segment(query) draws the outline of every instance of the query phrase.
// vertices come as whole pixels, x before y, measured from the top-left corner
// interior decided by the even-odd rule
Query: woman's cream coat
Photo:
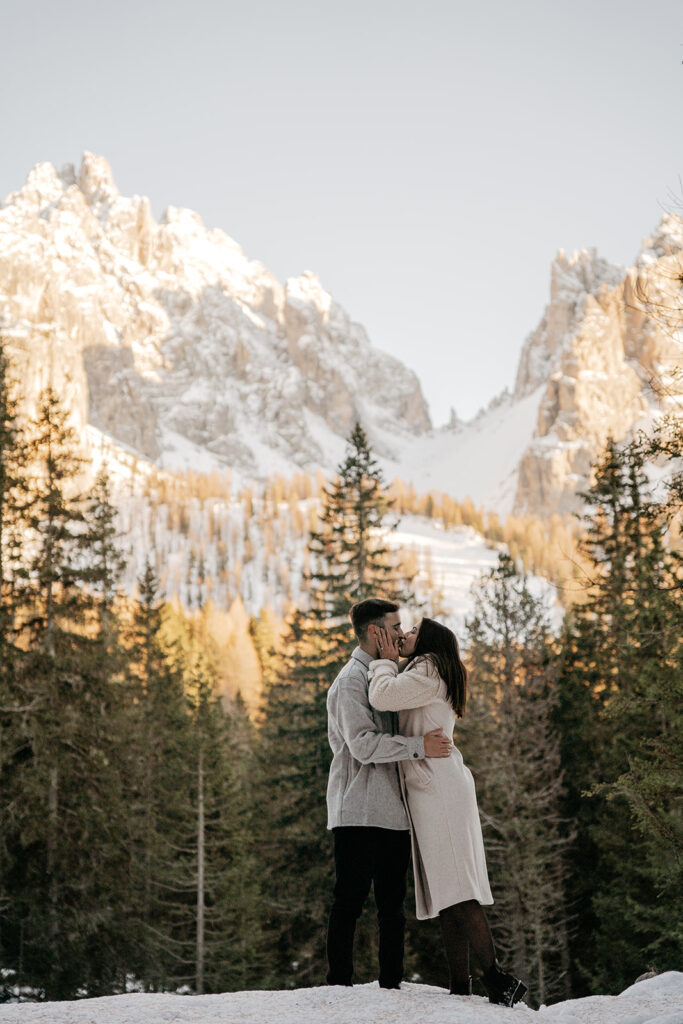
[[[448,758],[429,758],[417,761],[405,760],[399,764],[410,822],[416,895],[416,912],[419,919],[436,917],[441,909],[473,898],[483,905],[493,904],[488,879],[482,835],[473,777],[455,746]],[[455,714],[447,698],[446,687],[429,656],[417,659],[401,674],[393,660],[374,660],[369,667],[369,698],[371,705],[380,711],[399,711],[399,732],[405,736],[418,736],[440,727],[447,736],[453,736]]]

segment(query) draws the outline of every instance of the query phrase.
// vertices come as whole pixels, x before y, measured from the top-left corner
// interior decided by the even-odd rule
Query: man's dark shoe
[[[331,986],[348,987],[352,987],[352,981],[347,977],[343,977],[335,976],[332,972],[328,972],[326,979],[326,984]]]
[[[503,971],[498,963],[494,962],[493,966],[483,973],[482,980],[490,1002],[511,1007],[527,993],[527,987],[523,982],[512,975]]]
[[[472,995],[472,977],[470,976],[467,980],[459,983],[452,983],[450,989],[450,994],[461,995]]]

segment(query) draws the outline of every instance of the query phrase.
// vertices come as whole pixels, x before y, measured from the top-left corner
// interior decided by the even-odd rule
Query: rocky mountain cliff
[[[568,259],[562,251],[552,265],[550,301],[538,327],[527,339],[522,350],[513,397],[518,402],[537,389],[541,388],[534,433],[519,463],[515,510],[542,513],[576,509],[575,493],[588,483],[591,462],[609,436],[621,441],[636,427],[647,428],[663,414],[680,415],[683,410],[680,368],[683,351],[683,219],[673,214],[666,215],[651,238],[646,239],[634,266],[625,270],[600,259],[594,250],[581,250]]]
[[[271,473],[335,468],[355,419],[361,420],[389,475],[399,474],[420,489],[435,488],[500,510],[544,514],[574,510],[577,492],[587,484],[591,461],[610,435],[617,439],[667,413],[681,411],[681,379],[672,370],[681,353],[683,219],[667,214],[630,269],[610,265],[591,250],[559,255],[552,265],[550,299],[540,323],[523,344],[514,391],[499,396],[474,421],[433,431],[418,379],[397,360],[373,348],[366,336],[309,271],[283,285],[220,230],[208,230],[193,211],[170,208],[157,223],[146,198],[120,196],[106,160],[86,152],[78,172],[40,163],[0,209],[0,330],[21,377],[29,411],[49,380],[68,403],[76,426],[89,445],[98,436],[163,467],[200,469],[228,466],[242,476],[262,478]]]
[[[80,433],[88,422],[121,444],[162,465],[201,468],[221,463],[258,478],[275,471],[334,466],[356,419],[362,420],[378,452],[394,455],[389,438],[429,430],[429,414],[417,378],[397,360],[372,348],[363,328],[351,320],[310,271],[282,285],[260,264],[247,259],[238,245],[220,230],[208,230],[193,211],[169,208],[157,224],[146,198],[120,196],[106,160],[85,152],[78,174],[70,165],[59,172],[48,162],[35,167],[22,190],[9,196],[0,212],[0,297],[3,333],[21,367],[29,408],[49,379],[67,400]]]

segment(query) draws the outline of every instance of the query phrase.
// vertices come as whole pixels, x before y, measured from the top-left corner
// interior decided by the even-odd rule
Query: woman
[[[455,994],[472,994],[469,967],[469,945],[474,949],[483,971],[483,981],[491,1002],[512,1006],[526,993],[526,985],[501,969],[496,960],[494,943],[483,906],[492,904],[473,777],[455,746],[449,758],[400,762],[404,792],[410,820],[418,920],[439,916],[450,977],[450,991]],[[440,726],[448,737],[453,735],[455,716],[463,717],[466,703],[466,670],[460,658],[456,636],[444,626],[426,617],[404,637],[400,651],[408,660],[399,672],[399,650],[395,639],[382,629],[378,645],[381,658],[370,663],[369,701],[379,711],[399,711],[399,727],[402,735],[421,735]]]

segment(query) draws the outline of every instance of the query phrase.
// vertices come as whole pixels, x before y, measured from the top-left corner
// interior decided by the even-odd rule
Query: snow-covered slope
[[[616,996],[596,996],[559,1003],[534,1011],[520,1003],[512,1009],[491,1005],[485,998],[452,996],[445,989],[405,982],[400,990],[382,990],[376,983],[356,986],[352,988],[324,987],[285,991],[253,991],[200,996],[137,994],[59,1003],[10,1004],[0,1007],[0,1023],[5,1024],[502,1024],[506,1022],[548,1024],[683,1024],[683,973],[670,972],[638,983]]]
[[[242,490],[224,475],[205,482],[202,496],[186,490],[183,483],[167,473],[155,482],[150,465],[123,451],[94,427],[87,430],[95,470],[107,465],[128,562],[122,584],[131,593],[149,558],[159,574],[162,595],[168,599],[178,598],[185,608],[198,607],[210,600],[220,608],[229,608],[238,598],[248,615],[255,615],[268,606],[283,617],[292,605],[305,606],[307,598],[303,574],[307,559],[308,530],[318,521],[319,499],[311,496],[312,486],[288,484],[277,502],[258,489]],[[497,563],[499,550],[470,526],[443,528],[441,520],[406,513],[386,535],[386,540],[417,574],[414,585],[418,605],[404,608],[404,625],[412,624],[422,614],[436,614],[460,636],[472,609],[471,585]],[[562,614],[554,588],[545,581],[532,579],[532,585],[545,601],[551,622],[557,624]]]
[[[303,576],[309,527],[318,519],[318,499],[292,496],[279,501],[276,508],[258,492],[217,493],[208,497],[182,496],[173,501],[153,497],[142,464],[112,458],[112,447],[92,427],[88,430],[97,465],[106,464],[113,479],[113,494],[118,510],[118,525],[128,557],[123,586],[131,592],[149,557],[155,563],[165,598],[178,598],[185,607],[196,607],[210,599],[220,607],[228,607],[235,598],[240,598],[249,616],[268,606],[282,616],[292,604],[305,605],[306,597]],[[463,526],[445,530],[433,519],[405,514],[386,536],[387,543],[411,561],[417,573],[416,592],[430,610],[437,603],[443,619],[459,631],[472,608],[471,585],[482,573],[495,566],[499,552],[471,527]],[[550,609],[555,595],[547,588]],[[131,477],[130,466],[136,466],[137,478]],[[418,611],[406,609],[407,618]]]
[[[588,486],[591,464],[610,436],[620,441],[639,428],[648,430],[664,415],[683,415],[683,290],[683,218],[671,214],[664,217],[653,236],[646,240],[633,268],[626,269],[610,265],[593,250],[581,250],[568,257],[561,251],[551,266],[550,299],[539,324],[522,346],[514,392],[500,395],[473,420],[408,440],[402,451],[399,466],[386,462],[387,470],[411,481],[419,489],[438,489],[460,499],[469,495],[474,502],[496,510],[502,517],[511,512],[545,515],[575,511],[578,506],[576,494]]]
[[[472,586],[497,564],[499,551],[494,548],[472,527],[459,527],[446,530],[439,524],[424,517],[406,515],[400,519],[396,529],[387,535],[387,542],[390,547],[414,554],[418,571],[415,583],[416,597],[425,599],[429,610],[445,623],[462,639],[466,619],[472,616],[473,604]],[[547,580],[531,575],[528,580],[532,593],[543,601],[551,627],[559,627],[564,613],[555,588]],[[411,607],[405,607],[402,617],[404,627],[414,624],[420,613]]]
[[[496,510],[502,518],[513,510],[518,484],[518,467],[534,435],[539,401],[544,388],[540,387],[515,401],[509,394],[503,395],[470,423],[449,427],[406,441],[398,463],[383,459],[383,466],[389,478],[396,475],[410,481],[420,493],[436,489],[461,500],[469,496],[476,505]]]

